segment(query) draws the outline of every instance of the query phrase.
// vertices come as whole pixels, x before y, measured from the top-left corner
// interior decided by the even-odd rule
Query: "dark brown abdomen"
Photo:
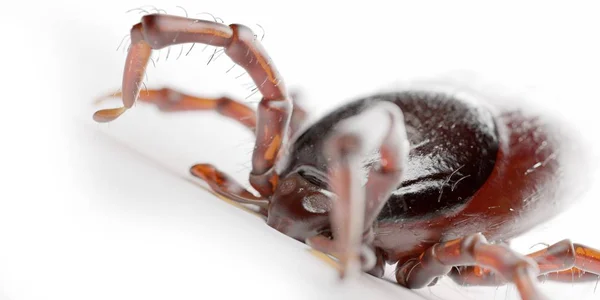
[[[302,166],[302,176],[326,189],[327,158],[321,149],[325,138],[339,121],[355,115],[379,101],[392,101],[400,107],[404,115],[407,132],[411,147],[403,181],[383,208],[378,218],[378,222],[393,222],[410,219],[428,219],[458,209],[466,204],[486,180],[494,167],[498,148],[498,141],[496,129],[491,113],[482,105],[442,94],[427,92],[403,92],[379,95],[355,101],[332,112],[310,127],[299,136],[292,147],[288,163],[282,172],[282,177]],[[364,167],[377,162],[375,156],[365,158]]]

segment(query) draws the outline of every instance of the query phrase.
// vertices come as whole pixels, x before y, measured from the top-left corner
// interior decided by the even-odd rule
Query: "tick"
[[[100,123],[112,121],[131,108],[136,100],[153,104],[163,111],[213,110],[240,123],[255,133],[256,139],[249,181],[255,192],[250,191],[210,164],[198,164],[191,167],[191,174],[207,182],[215,193],[242,204],[255,206],[270,227],[337,258],[342,276],[362,271],[381,277],[386,264],[396,264],[396,281],[407,288],[421,288],[435,283],[439,276],[449,276],[460,284],[491,285],[514,283],[523,299],[545,299],[538,287],[538,277],[561,281],[597,280],[600,273],[600,250],[565,240],[534,253],[522,255],[509,248],[507,242],[560,212],[572,201],[569,188],[577,181],[576,151],[559,125],[544,117],[524,110],[494,107],[481,98],[429,90],[407,90],[376,95],[356,100],[335,110],[311,126],[302,126],[307,111],[294,104],[279,73],[252,31],[248,27],[237,24],[230,25],[163,14],[145,15],[131,30],[131,44],[126,61],[121,94],[123,107],[96,111],[93,118]],[[211,99],[187,95],[168,88],[140,93],[143,78],[152,50],[185,43],[201,43],[224,48],[224,53],[247,71],[262,95],[257,111],[238,101],[226,97]]]

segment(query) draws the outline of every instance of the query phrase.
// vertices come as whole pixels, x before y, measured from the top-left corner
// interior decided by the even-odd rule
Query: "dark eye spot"
[[[316,193],[303,198],[302,205],[304,209],[312,213],[319,214],[327,213],[330,209],[331,203],[330,199],[324,195],[319,193]]]

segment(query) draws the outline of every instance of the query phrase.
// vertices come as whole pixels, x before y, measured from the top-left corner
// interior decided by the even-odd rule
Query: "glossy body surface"
[[[559,153],[564,137],[558,127],[538,116],[528,116],[522,111],[499,111],[477,100],[459,98],[444,93],[421,91],[411,91],[377,95],[352,102],[330,113],[309,127],[295,139],[289,151],[289,160],[281,173],[282,178],[296,172],[308,181],[327,190],[327,158],[323,154],[323,136],[330,135],[335,123],[358,114],[379,101],[388,101],[398,105],[404,114],[406,129],[411,148],[405,177],[381,210],[374,227],[376,247],[384,249],[389,263],[403,261],[421,253],[435,243],[478,232],[493,240],[506,241],[548,219],[562,210],[569,200],[559,196],[558,191],[569,173],[565,168],[579,168],[571,163],[560,162],[568,155],[573,160],[573,144],[566,144]],[[378,157],[376,153],[363,161],[364,168],[376,163]]]
[[[480,106],[439,93],[417,92],[406,92],[378,95],[350,103],[331,113],[308,128],[292,144],[289,155],[289,164],[282,173],[283,177],[297,169],[304,177],[323,188],[328,188],[326,176],[328,159],[324,154],[322,137],[330,135],[332,130],[337,123],[362,112],[380,101],[388,101],[398,105],[404,115],[405,125],[411,148],[402,184],[391,195],[378,217],[378,222],[391,222],[410,219],[429,219],[456,209],[466,203],[485,181],[493,169],[496,158],[498,146],[496,127],[491,114]],[[363,160],[364,170],[379,162],[378,153],[374,152]]]

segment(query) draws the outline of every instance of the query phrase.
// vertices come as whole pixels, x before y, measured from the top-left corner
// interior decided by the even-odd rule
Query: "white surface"
[[[419,295],[429,299],[517,299],[514,288],[462,288],[446,280],[437,286],[413,292],[365,275],[347,285],[339,285],[334,270],[309,254],[305,246],[279,234],[253,216],[219,200],[189,180],[187,168],[196,162],[210,162],[244,181],[248,166],[253,137],[239,126],[210,114],[161,115],[150,107],[139,105],[114,123],[103,125],[91,123],[92,99],[120,85],[124,54],[114,49],[140,15],[124,11],[147,3],[125,2],[116,6],[97,2],[88,7],[75,3],[23,3],[3,10],[3,71],[2,166],[0,204],[0,299],[239,299],[420,299]],[[593,141],[600,66],[597,8],[522,4],[493,7],[463,3],[384,4],[373,0],[354,7],[306,1],[292,3],[251,1],[237,3],[159,2],[152,3],[168,11],[183,14],[175,5],[185,6],[190,15],[208,11],[230,22],[261,25],[266,31],[264,44],[290,87],[301,87],[308,107],[319,114],[354,97],[401,82],[465,71],[477,74],[475,79],[496,82],[561,113]],[[148,70],[148,87],[173,86],[189,92],[217,95],[223,92],[242,99],[249,95],[244,85],[248,77],[236,78],[241,69],[225,74],[231,63],[224,56],[206,67],[210,51],[196,45],[190,56],[175,60],[180,48],[174,47],[168,62],[163,51],[160,63]],[[552,243],[567,237],[600,248],[600,236],[597,232],[598,192],[596,183],[583,201],[564,216],[513,242],[516,248],[527,253],[530,246],[542,242]],[[594,284],[543,284],[544,291],[555,298],[600,299]],[[257,102],[257,94],[246,101]]]

